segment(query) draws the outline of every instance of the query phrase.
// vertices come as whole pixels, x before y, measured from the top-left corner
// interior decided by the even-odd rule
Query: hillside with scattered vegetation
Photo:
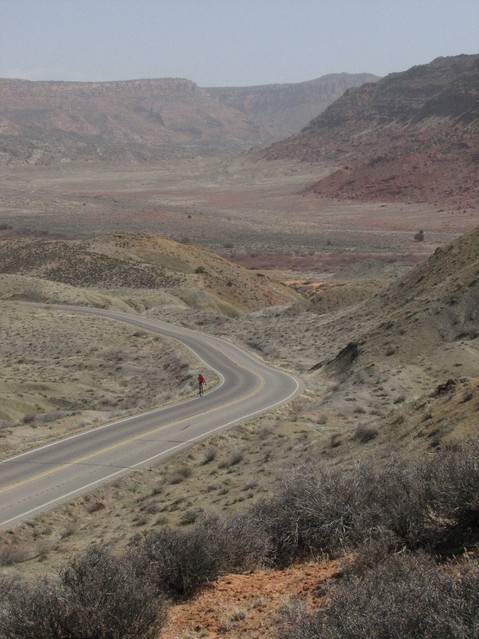
[[[149,299],[167,292],[181,306],[215,309],[220,312],[233,315],[299,299],[299,294],[259,272],[254,272],[232,263],[209,250],[196,247],[189,243],[180,243],[161,237],[143,234],[124,234],[118,233],[87,240],[58,240],[9,237],[0,241],[0,274],[4,274],[4,298],[22,298],[21,288],[13,293],[6,276],[23,276],[23,285],[27,285],[38,301],[38,295],[48,295],[46,281],[51,283],[57,299],[61,291],[68,296],[73,289],[59,289],[59,284],[87,291],[96,289],[100,291],[115,290],[121,298],[122,291],[126,298],[130,297],[128,291],[142,291]],[[84,304],[95,300],[87,293]],[[28,300],[28,290],[23,297]]]

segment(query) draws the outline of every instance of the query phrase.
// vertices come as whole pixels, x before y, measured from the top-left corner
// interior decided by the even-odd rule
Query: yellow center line
[[[162,426],[157,427],[151,430],[131,437],[89,454],[66,463],[10,485],[0,488],[0,494],[38,480],[44,477],[51,475],[64,469],[84,462],[97,456],[152,435],[166,429],[188,421],[203,413],[198,413],[197,415],[193,415]],[[262,390],[265,384],[263,377],[256,373],[252,373],[259,381],[259,386],[249,394],[245,396],[215,408],[208,411],[202,411],[205,413],[213,413],[229,407],[246,400],[255,395]]]

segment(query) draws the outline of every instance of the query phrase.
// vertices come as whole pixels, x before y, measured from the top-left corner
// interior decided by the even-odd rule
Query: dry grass
[[[104,486],[83,497],[16,527],[16,539],[18,546],[25,549],[42,540],[48,539],[52,548],[42,562],[29,562],[29,574],[48,572],[66,561],[70,554],[84,549],[94,540],[106,543],[112,548],[122,549],[131,537],[143,531],[154,530],[165,524],[187,528],[202,513],[226,514],[240,511],[270,493],[284,464],[289,465],[290,460],[314,453],[314,446],[303,437],[308,429],[305,425],[286,421],[287,409],[282,408],[273,416],[262,416],[247,426],[240,426],[200,444],[177,459],[171,460],[165,467],[153,467],[137,471],[113,484]],[[232,452],[237,446],[244,452],[241,459],[231,466]],[[213,447],[217,454],[208,464],[203,463]],[[0,545],[11,537],[7,531],[0,534]]]
[[[109,321],[38,308],[29,308],[11,303],[3,303],[0,321],[0,328],[3,338],[0,342],[0,435],[2,442],[2,457],[10,456],[25,449],[96,424],[161,405],[176,397],[186,396],[195,392],[195,359],[188,350],[165,339]]]

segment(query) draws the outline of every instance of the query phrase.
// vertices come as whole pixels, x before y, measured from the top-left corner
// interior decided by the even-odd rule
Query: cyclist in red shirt
[[[203,373],[199,373],[198,377],[199,395],[202,396],[204,391],[203,392],[204,385],[206,382],[205,377],[201,374]]]

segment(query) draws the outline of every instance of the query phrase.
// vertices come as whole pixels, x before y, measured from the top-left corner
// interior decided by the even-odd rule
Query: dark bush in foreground
[[[337,551],[350,537],[357,526],[356,522],[367,492],[372,489],[371,478],[366,467],[357,471],[353,478],[345,479],[344,474],[339,472],[324,472],[311,467],[295,471],[285,480],[275,496],[268,501],[264,501],[253,508],[251,516],[264,528],[271,544],[271,557],[273,562],[280,566],[287,566],[297,557],[305,558],[323,552]]]
[[[146,574],[151,582],[163,593],[176,600],[184,599],[193,595],[206,584],[215,579],[222,573],[250,570],[262,563],[266,554],[265,545],[265,535],[253,528],[249,518],[239,516],[223,520],[213,517],[204,517],[190,530],[180,530],[166,527],[156,532],[150,532],[142,538],[136,538],[131,546],[128,554],[129,560],[139,574]]]
[[[285,613],[284,626],[292,639],[351,637],[419,637],[430,638],[479,636],[478,595],[479,579],[470,574],[457,581],[438,572],[432,563],[397,554],[418,549],[449,556],[479,541],[479,439],[462,447],[437,453],[434,457],[415,463],[391,459],[380,466],[370,461],[358,464],[351,472],[324,470],[313,467],[296,469],[283,481],[274,497],[257,504],[244,515],[225,518],[199,516],[190,528],[174,529],[167,527],[135,539],[121,560],[103,550],[93,547],[60,573],[56,581],[44,580],[21,587],[12,581],[0,588],[0,635],[6,639],[155,639],[166,615],[165,595],[177,601],[191,596],[222,573],[250,571],[264,564],[285,566],[300,558],[308,559],[326,553],[337,556],[353,547],[360,556],[339,588],[331,592],[328,612],[310,616],[298,606]]]
[[[301,603],[292,604],[282,611],[278,636],[282,639],[362,639],[366,638],[413,639],[476,639],[479,631],[479,579],[477,574],[468,573],[460,577],[443,573],[429,560],[422,557],[405,555],[391,557],[384,563],[367,573],[361,578],[349,578],[330,589],[324,609],[309,614]]]
[[[166,617],[166,602],[151,586],[147,579],[132,573],[131,566],[124,559],[117,559],[104,550],[94,547],[75,559],[70,566],[61,572],[57,581],[40,580],[32,585],[23,584],[9,591],[1,616],[3,636],[8,639],[156,639]]]
[[[386,532],[396,539],[397,546],[413,550],[421,548],[444,554],[453,554],[465,544],[479,539],[479,445],[476,440],[455,450],[443,451],[430,459],[415,463],[392,459],[378,467],[371,461],[360,463],[351,472],[325,471],[312,467],[297,469],[284,481],[274,497],[255,506],[250,515],[266,533],[271,543],[271,560],[278,565],[287,565],[296,558],[306,558],[326,552],[337,554],[345,547],[356,547],[366,542],[379,531]]]
[[[397,544],[413,547],[423,544],[431,534],[431,527],[436,525],[425,500],[424,486],[415,467],[391,461],[378,471],[371,463],[362,463],[349,473],[342,471],[323,471],[312,467],[295,470],[283,483],[275,497],[256,506],[252,516],[262,524],[271,542],[273,562],[281,566],[288,565],[297,558],[304,559],[326,553],[336,555],[349,547],[356,547],[369,539],[377,531],[388,531],[397,539]]]

